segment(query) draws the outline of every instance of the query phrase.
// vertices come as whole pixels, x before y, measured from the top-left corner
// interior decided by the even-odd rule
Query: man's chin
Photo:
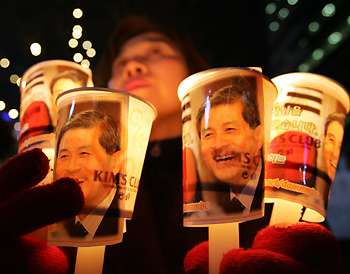
[[[79,184],[79,185],[82,190],[85,196],[86,190],[87,192],[87,187],[89,183],[86,181],[82,182]]]

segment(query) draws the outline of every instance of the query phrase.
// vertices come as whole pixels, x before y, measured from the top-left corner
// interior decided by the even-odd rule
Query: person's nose
[[[339,157],[341,152],[341,141],[340,143],[336,145],[334,150],[333,153],[333,157],[337,159],[337,161]]]
[[[227,143],[227,139],[225,135],[223,134],[216,134],[215,139],[214,137],[214,141],[212,145],[213,149],[221,149],[226,147]]]
[[[123,73],[124,78],[129,78],[145,74],[148,72],[148,66],[147,66],[143,57],[138,56],[128,60],[125,65]]]
[[[73,176],[80,171],[81,166],[78,160],[77,159],[71,158],[67,164],[66,167],[65,171],[65,175],[69,177]]]

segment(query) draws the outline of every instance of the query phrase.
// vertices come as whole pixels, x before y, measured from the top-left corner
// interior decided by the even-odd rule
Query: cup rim
[[[67,90],[63,92],[58,95],[55,101],[55,105],[58,107],[57,103],[60,98],[70,93],[85,91],[91,92],[95,91],[100,92],[106,92],[123,94],[123,95],[132,97],[146,104],[147,105],[154,111],[155,117],[155,119],[157,115],[157,111],[153,104],[141,97],[124,91],[109,88],[97,87],[80,87],[82,88],[78,88]]]
[[[55,59],[51,60],[47,60],[36,63],[29,67],[22,75],[20,83],[20,89],[26,88],[22,86],[25,79],[27,75],[31,75],[31,72],[41,67],[44,67],[50,65],[64,65],[73,67],[79,69],[83,70],[86,74],[87,73],[90,78],[92,77],[92,72],[90,68],[86,67],[83,66],[75,62],[61,59]]]
[[[279,91],[283,84],[284,85],[300,84],[300,86],[307,88],[313,88],[317,90],[321,90],[321,91],[330,95],[336,98],[340,102],[341,102],[345,109],[347,113],[349,113],[350,103],[350,99],[349,94],[344,86],[335,80],[329,77],[322,75],[314,73],[308,72],[294,72],[280,75],[273,78],[272,77],[272,81],[277,87]]]
[[[269,82],[274,85],[271,79],[262,74],[261,68],[255,67],[222,67],[218,68],[214,68],[198,72],[189,76],[183,80],[180,84],[178,88],[178,97],[181,102],[187,93],[196,86],[203,84],[208,81],[215,77],[228,75],[234,72],[244,71],[248,71],[256,73]],[[276,98],[278,93],[276,87]]]

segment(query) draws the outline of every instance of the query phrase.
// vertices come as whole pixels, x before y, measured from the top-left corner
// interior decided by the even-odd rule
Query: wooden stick
[[[75,274],[101,274],[103,270],[104,256],[105,250],[105,246],[95,246],[91,247],[78,247],[77,254],[75,269]]]
[[[270,221],[270,225],[282,224],[293,224],[298,223],[301,217],[302,211],[303,206],[300,204],[280,199],[275,199],[272,213]]]
[[[209,226],[209,274],[215,274],[219,273],[220,264],[222,259],[223,255],[230,250],[235,248],[239,248],[239,223],[229,223],[225,224],[217,224]]]

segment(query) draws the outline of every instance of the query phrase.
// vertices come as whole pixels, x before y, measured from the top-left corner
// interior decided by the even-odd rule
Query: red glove
[[[270,226],[263,229],[256,235],[251,249],[246,250],[242,249],[233,249],[224,255],[220,265],[220,274],[237,273],[259,273],[280,274],[305,273],[309,274],[318,273],[342,273],[340,262],[340,254],[338,242],[333,234],[324,227],[318,224],[302,223],[284,227]],[[204,273],[208,273],[208,242],[204,242],[192,249],[187,255],[184,262],[185,266],[185,270],[187,274]]]
[[[43,152],[39,149],[33,149],[33,150],[19,154],[7,161],[0,169],[0,273],[30,273],[41,274],[67,273],[68,269],[68,262],[66,256],[59,248],[47,246],[45,241],[32,237],[22,236],[43,227],[73,216],[77,215],[83,206],[84,202],[84,196],[79,186],[75,180],[70,178],[63,178],[48,185],[35,187],[40,182],[45,178],[49,170],[49,160]]]

